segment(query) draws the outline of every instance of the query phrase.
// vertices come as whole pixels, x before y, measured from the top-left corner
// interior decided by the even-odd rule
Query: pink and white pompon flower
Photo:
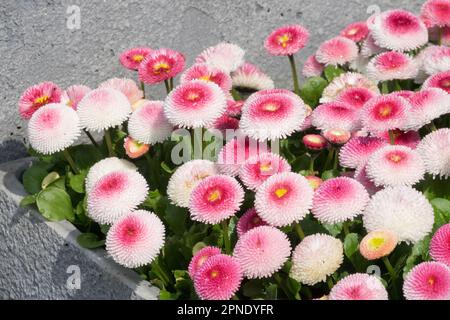
[[[424,55],[423,59],[422,66],[425,72],[429,75],[433,75],[442,72],[450,70],[450,48],[446,46],[429,46],[424,51]]]
[[[364,87],[351,87],[340,92],[336,99],[336,101],[344,104],[358,110],[362,109],[365,103],[374,97],[378,95],[378,93]]]
[[[154,84],[173,78],[183,70],[185,66],[185,56],[179,52],[165,48],[160,48],[162,49],[152,50],[140,64],[138,71],[140,81],[141,81],[147,84]]]
[[[340,33],[340,35],[349,39],[355,42],[360,42],[364,40],[369,34],[369,30],[366,21],[358,21],[360,22],[355,22],[350,24],[343,29]]]
[[[135,82],[131,79],[123,78],[112,78],[104,82],[99,85],[99,88],[109,88],[117,90],[123,93],[127,98],[132,105],[143,98],[143,91],[139,89]]]
[[[250,157],[243,165],[240,169],[239,176],[245,186],[251,190],[256,191],[259,186],[263,183],[271,176],[278,173],[291,171],[291,167],[287,161],[278,154],[270,153],[262,153],[255,156]]]
[[[239,238],[234,249],[233,255],[240,265],[245,277],[251,279],[269,277],[280,269],[290,256],[291,250],[290,242],[285,233],[274,227],[268,226],[261,226],[248,231]]]
[[[331,39],[326,41],[320,45],[315,55],[318,62],[327,65],[343,65],[347,63],[351,62],[357,58],[359,50],[355,42],[347,38],[340,36]]]
[[[360,53],[361,57],[365,58],[369,58],[383,52],[387,50],[388,49],[382,48],[376,44],[374,39],[370,33],[369,34],[365,40],[364,39],[361,46]]]
[[[331,290],[329,296],[329,300],[388,300],[388,292],[380,280],[376,276],[362,273],[356,273],[347,276],[337,282],[335,286]]]
[[[396,235],[392,232],[388,230],[377,230],[369,233],[362,239],[359,246],[359,250],[362,256],[368,260],[375,260],[387,256],[396,248],[397,244],[397,239]]]
[[[395,51],[389,51],[380,54],[374,57],[369,63],[367,67],[367,73],[369,78],[373,79],[377,81],[384,81],[398,79],[407,79],[414,78],[418,75],[419,69],[417,64],[415,60],[410,56],[404,53]]]
[[[448,147],[450,144],[450,128],[442,128],[425,136],[419,144],[417,149],[423,160],[425,165],[426,171],[434,177],[438,176],[445,179],[450,177],[450,148]]]
[[[82,127],[89,131],[99,132],[122,124],[123,122],[127,120],[132,110],[130,102],[124,94],[117,90],[109,88],[101,88],[90,91],[78,104],[77,111]]]
[[[215,68],[203,63],[204,64],[195,64],[184,72],[181,76],[180,81],[181,84],[194,80],[199,80],[208,81],[212,82],[216,84],[225,92],[229,92],[232,87],[232,80],[229,74],[220,69]]]
[[[150,145],[142,143],[130,137],[126,137],[124,140],[124,146],[125,152],[128,157],[132,159],[135,159],[140,157],[147,153],[150,149]]]
[[[226,114],[232,117],[237,117],[241,115],[243,104],[244,106],[244,101],[241,100],[237,101],[236,101],[229,99],[228,98],[227,103]]]
[[[363,212],[369,200],[369,196],[363,185],[354,179],[346,177],[340,177],[327,180],[323,183],[320,186],[314,193],[312,211],[313,215],[322,223],[330,223],[332,224],[351,220]]]
[[[302,74],[303,76],[308,78],[309,77],[321,76],[325,66],[317,61],[315,55],[310,55],[305,62],[302,70]]]
[[[161,101],[149,101],[133,112],[128,123],[128,130],[131,137],[136,140],[142,143],[151,145],[165,141],[171,135],[173,128],[164,114],[164,103]]]
[[[307,29],[300,25],[288,25],[276,29],[265,39],[264,46],[269,54],[276,56],[287,56],[292,55],[296,53],[305,47],[309,39],[310,34]]]
[[[239,219],[236,226],[236,229],[238,237],[240,237],[247,232],[257,227],[267,225],[265,221],[261,219],[257,213],[255,208],[251,208],[246,211]]]
[[[335,101],[338,96],[345,90],[350,88],[361,87],[366,88],[372,91],[377,94],[380,94],[377,84],[360,73],[348,72],[336,77],[324,90],[320,102],[323,103],[331,102]]]
[[[388,130],[401,129],[405,128],[408,124],[408,113],[411,108],[410,103],[405,99],[399,96],[393,95],[381,95],[373,98],[367,102],[361,111],[361,118],[364,131],[365,130],[372,133],[383,132]]]
[[[317,151],[325,149],[328,145],[326,138],[319,134],[307,134],[303,136],[302,141],[306,148],[310,150],[314,150]]]
[[[267,179],[258,189],[255,196],[255,207],[259,216],[270,225],[278,227],[286,226],[303,219],[308,214],[312,204],[313,190],[306,178],[298,174],[291,172],[282,172],[274,175]]]
[[[353,174],[353,178],[363,185],[370,196],[371,196],[382,189],[381,187],[377,187],[372,180],[368,177],[366,169],[366,165],[359,165],[361,166],[357,167]]]
[[[421,16],[425,18],[429,22],[431,26],[437,26],[439,27],[450,26],[450,0],[427,0],[423,5],[421,11]]]
[[[430,254],[433,260],[443,263],[450,267],[450,223],[449,223],[442,226],[436,231],[431,240],[430,245]]]
[[[130,212],[135,210],[146,198],[148,193],[148,186],[144,177],[136,171],[130,170],[116,170],[108,173],[99,178],[92,187],[87,199],[87,207],[88,215],[95,221],[102,224],[111,224]]]
[[[233,86],[239,90],[249,91],[247,90],[256,91],[265,90],[274,88],[274,83],[272,79],[257,66],[250,63],[246,62],[231,74]]]
[[[306,117],[306,106],[300,97],[287,90],[281,89],[273,89],[271,90],[265,90],[255,93],[247,99],[243,107],[240,123],[240,127],[244,134],[254,139],[262,141],[284,138],[291,134],[299,129],[300,125]]]
[[[20,98],[18,103],[19,109],[19,113],[22,118],[26,120],[30,119],[34,112],[43,106],[50,103],[61,103],[61,89],[57,85],[52,82],[44,82],[27,88]]]
[[[349,168],[356,168],[360,166],[365,164],[370,155],[378,149],[387,144],[384,140],[378,137],[368,137],[358,136],[350,139],[340,150],[339,157],[339,161],[341,166]]]
[[[376,186],[414,185],[424,178],[425,168],[423,161],[418,152],[411,149],[405,146],[391,145],[387,145],[374,152],[369,158],[366,165],[366,171],[369,178],[374,182]]]
[[[226,111],[226,96],[220,87],[216,84],[212,82],[207,82],[200,80],[193,80],[178,86],[166,97],[164,110],[165,115],[172,125],[187,128],[209,127]]]
[[[198,63],[204,63],[212,67],[220,69],[229,74],[244,64],[244,59],[245,51],[237,45],[230,43],[223,42],[208,48],[204,50],[201,54],[196,57],[195,62]]]
[[[423,84],[422,89],[433,88],[438,88],[443,90],[450,94],[450,70],[448,71],[441,72],[429,77]]]
[[[349,131],[354,131],[359,129],[361,125],[360,120],[359,111],[352,107],[347,104],[340,102],[329,102],[321,105],[314,109],[312,116],[312,123],[317,129],[322,130],[336,129],[337,128]]]
[[[196,273],[194,279],[194,287],[197,294],[202,300],[229,300],[239,290],[243,276],[240,266],[234,257],[222,254],[218,254],[212,256],[206,260]]]
[[[394,144],[397,145],[406,146],[412,149],[415,149],[418,145],[421,139],[420,134],[416,131],[409,131],[393,130],[392,135],[394,139]],[[383,139],[386,143],[390,143],[390,135],[388,131],[377,134],[377,136]]]
[[[36,112],[34,112],[28,124],[28,135],[29,141],[33,149],[43,154],[51,154],[62,151],[72,145],[78,138],[81,132],[81,128],[79,119],[75,111],[63,104],[51,103],[39,108]]]
[[[78,103],[80,102],[85,95],[91,91],[92,90],[88,87],[84,85],[73,85],[64,90],[61,96],[61,103],[65,104],[75,110],[77,110]]]
[[[381,47],[398,51],[408,51],[416,49],[424,45],[428,42],[428,30],[424,23],[415,15],[405,10],[395,9],[397,10],[388,10],[376,16],[368,22],[368,26],[375,41],[375,43]]]
[[[226,114],[224,114],[215,121],[213,125],[209,128],[207,129],[214,129],[220,131],[220,133],[224,136],[222,137],[226,137],[228,131],[229,132],[234,133],[239,127],[239,120]]]
[[[122,65],[126,68],[130,70],[134,70],[136,71],[138,70],[141,63],[152,50],[151,48],[144,47],[140,47],[138,48],[133,48],[125,51],[120,55],[119,60]]]
[[[138,210],[127,214],[122,217],[113,224],[109,230],[106,239],[106,249],[109,255],[118,263],[128,268],[135,268],[149,264],[156,258],[164,244],[165,240],[165,228],[158,216],[151,212],[143,210]]]
[[[206,246],[194,254],[189,264],[188,269],[189,274],[191,278],[191,279],[195,279],[195,276],[197,272],[204,264],[210,257],[221,254],[221,250],[219,248],[211,246]]]
[[[352,133],[349,131],[341,129],[330,129],[323,132],[323,135],[328,142],[334,145],[340,146],[343,145],[348,142],[348,140],[352,137]]]
[[[189,209],[192,219],[198,221],[209,224],[217,224],[232,216],[239,210],[244,198],[244,191],[240,184],[234,178],[224,175],[214,175],[206,178],[199,182],[196,187],[192,190],[189,202]]]
[[[414,267],[405,277],[403,288],[403,294],[407,300],[450,300],[450,268],[445,264],[438,262],[422,262]]]

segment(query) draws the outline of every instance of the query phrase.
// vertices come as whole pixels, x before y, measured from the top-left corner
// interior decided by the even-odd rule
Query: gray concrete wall
[[[185,53],[189,63],[204,48],[224,40],[233,42],[246,49],[248,61],[258,64],[271,75],[279,88],[290,84],[289,64],[282,58],[268,56],[262,45],[264,39],[273,28],[288,23],[301,23],[311,30],[312,39],[308,47],[298,56],[298,61],[302,61],[317,48],[319,43],[335,35],[350,22],[368,18],[367,9],[370,5],[377,5],[383,10],[397,7],[407,9],[418,13],[423,0],[185,0],[0,0],[0,163],[24,155],[24,132],[25,124],[17,115],[17,101],[24,88],[44,80],[51,80],[64,87],[77,83],[83,83],[93,87],[105,79],[115,76],[136,76],[120,67],[117,57],[122,50],[133,46],[146,45],[153,47],[170,47]],[[66,27],[67,17],[66,10],[71,5],[78,5],[81,10],[81,29],[71,31]],[[158,96],[162,90],[151,89]]]

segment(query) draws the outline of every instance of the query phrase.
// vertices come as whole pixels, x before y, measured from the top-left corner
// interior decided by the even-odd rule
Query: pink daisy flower
[[[327,41],[326,41],[320,45],[315,55],[318,62],[327,65],[343,65],[352,61],[356,59],[358,55],[359,50],[355,42],[345,37],[340,36]]]
[[[368,25],[376,44],[383,48],[387,48],[391,50],[402,51],[408,51],[416,49],[424,45],[428,42],[428,31],[424,23],[416,16],[408,11],[398,9],[396,10],[388,10],[375,17],[372,22]]]
[[[139,89],[134,80],[123,78],[112,78],[100,84],[98,88],[109,88],[117,90],[123,93],[127,98],[132,105],[143,98],[143,91]]]
[[[438,229],[433,236],[430,243],[430,254],[433,260],[444,263],[448,266],[450,266],[450,224],[445,224]]]
[[[152,262],[159,253],[164,244],[165,238],[165,228],[162,222],[154,213],[143,210],[138,210],[127,214],[115,222],[109,230],[106,239],[106,249],[109,255],[118,263],[128,268],[134,268],[149,264]]]
[[[151,145],[165,141],[171,135],[173,128],[171,124],[168,121],[164,114],[164,103],[161,101],[149,101],[132,113],[128,123],[128,130],[131,137],[136,140],[142,143]]]
[[[355,42],[359,42],[363,40],[368,36],[369,32],[369,30],[366,21],[359,21],[361,22],[357,22],[349,24],[346,28],[340,32],[340,35],[349,39]]]
[[[307,180],[302,176],[298,174],[290,172],[286,172],[276,174],[267,179],[259,188],[256,192],[255,199],[255,207],[259,216],[270,225],[278,227],[286,226],[303,219],[308,213],[312,205],[313,190]]]
[[[369,63],[367,67],[367,73],[369,77],[375,80],[380,81],[384,81],[396,79],[406,79],[415,78],[418,73],[418,66],[415,61],[412,57],[406,54],[399,52],[393,51],[389,51],[380,54],[374,57]]]
[[[149,151],[150,147],[148,144],[141,143],[137,141],[130,137],[128,137],[124,139],[124,148],[126,153],[129,158],[134,159],[141,157]]]
[[[149,54],[152,50],[152,49],[144,47],[142,48],[133,48],[125,51],[120,55],[119,60],[122,65],[126,68],[132,70],[138,70],[141,63]]]
[[[336,129],[331,129],[323,132],[323,135],[328,142],[335,145],[342,145],[348,142],[348,141],[351,137],[351,132],[347,131],[348,130]]]
[[[140,64],[138,71],[140,81],[141,81],[147,84],[153,84],[161,82],[171,78],[173,78],[183,70],[185,66],[185,59],[184,55],[176,51],[170,49],[162,48],[163,49],[152,50]]]
[[[376,276],[360,273],[356,273],[345,277],[338,282],[336,284],[331,290],[329,296],[329,300],[388,300],[388,295],[387,291],[380,280]]]
[[[425,172],[424,164],[418,152],[415,151],[405,146],[391,145],[387,145],[374,152],[367,161],[366,170],[368,177],[378,186],[413,185],[423,179]]]
[[[422,89],[433,88],[438,88],[443,90],[450,94],[450,70],[448,71],[442,72],[434,75],[428,78],[424,83],[422,87]]]
[[[315,55],[311,55],[306,60],[302,70],[302,74],[303,76],[308,78],[309,77],[321,76],[325,66],[317,61]]]
[[[22,95],[19,100],[19,112],[21,117],[26,120],[30,119],[34,112],[44,105],[51,103],[57,103],[61,102],[61,89],[57,85],[52,82],[45,82],[29,87]]]
[[[278,173],[285,172],[290,172],[291,168],[287,161],[283,158],[277,154],[271,153],[260,153],[260,154],[250,157],[243,165],[240,170],[239,176],[245,186],[251,190],[256,191],[259,186],[263,183],[271,176]]]
[[[392,132],[394,139],[394,143],[395,145],[399,145],[406,146],[412,149],[415,149],[418,145],[420,141],[421,140],[420,135],[417,131],[409,131],[393,130]],[[389,133],[388,131],[377,134],[377,136],[383,139],[386,143],[390,143],[390,138]]]
[[[113,223],[126,214],[136,209],[138,205],[142,203],[146,198],[148,194],[148,186],[144,177],[136,171],[128,170],[116,170],[102,176],[93,186],[87,198],[87,207],[88,215],[95,221],[102,224],[109,224]]]
[[[244,64],[244,59],[245,51],[237,45],[229,43],[222,42],[212,47],[205,49],[200,55],[196,57],[195,62],[198,63],[205,63],[210,66],[222,70],[228,74],[234,71],[242,65]]]
[[[397,96],[399,96],[409,101],[409,100],[413,95],[414,97],[415,92],[414,91],[406,90],[399,90],[401,91],[396,91],[391,93],[390,95]]]
[[[429,21],[432,26],[437,26],[441,27],[446,26],[450,26],[450,0],[427,0],[423,5],[421,10],[421,14],[425,19]]]
[[[287,56],[292,55],[296,53],[305,47],[309,39],[310,34],[307,29],[300,25],[288,25],[276,29],[265,39],[264,46],[269,54],[276,56]]]
[[[363,212],[369,200],[369,196],[364,187],[357,181],[351,178],[345,177],[340,177],[331,179],[325,181],[314,193],[312,211],[313,215],[322,223],[328,223],[332,224],[351,220]]]
[[[203,248],[193,255],[188,267],[188,271],[191,278],[191,279],[195,279],[195,276],[197,272],[204,264],[210,257],[221,254],[221,250],[216,247],[208,246]]]
[[[370,33],[369,34],[365,40],[363,40],[360,51],[361,56],[365,58],[369,58],[376,55],[386,51],[386,49],[382,48],[376,44],[374,39]]]
[[[422,66],[425,72],[429,75],[433,75],[442,72],[450,70],[450,48],[446,46],[430,46],[425,49],[422,64],[423,62]]]
[[[272,79],[259,68],[251,63],[245,63],[232,73],[232,80],[233,86],[239,90],[243,91],[247,91],[249,90],[254,91],[265,90],[274,88],[274,83]]]
[[[353,176],[354,179],[363,185],[366,190],[371,196],[382,189],[381,187],[377,187],[374,183],[368,176],[366,169],[367,165],[361,165],[354,171]]]
[[[77,139],[81,133],[81,129],[79,119],[75,111],[63,104],[51,103],[39,108],[36,112],[34,112],[28,124],[28,135],[29,141],[33,149],[43,154],[52,154],[64,150],[73,144]]]
[[[309,183],[311,187],[314,191],[318,189],[323,182],[324,181],[320,178],[316,176],[310,176],[312,175],[304,177],[306,178],[306,179]]]
[[[347,72],[333,79],[333,80],[324,90],[320,99],[320,102],[323,103],[334,102],[341,93],[342,92],[350,88],[361,87],[366,88],[376,93],[376,94],[380,94],[377,84],[363,75],[358,73],[351,72]]]
[[[226,114],[230,115],[228,116],[236,117],[240,115],[242,111],[242,108],[244,104],[244,101],[240,100],[241,101],[236,101],[228,99],[227,102]]]
[[[210,127],[226,110],[226,98],[224,93],[219,86],[214,83],[200,80],[193,80],[177,87],[168,95],[165,101],[165,106],[164,111],[169,122],[176,126],[188,128]]]
[[[92,90],[88,87],[84,85],[73,85],[69,87],[62,93],[61,98],[61,103],[65,104],[69,106],[75,110],[77,110],[78,103],[80,102],[85,95],[91,91]]]
[[[379,230],[368,233],[361,241],[359,247],[360,252],[362,256],[368,260],[375,260],[388,255],[394,250],[397,245],[397,239],[396,235],[392,232],[388,230]]]
[[[198,221],[209,224],[216,224],[234,215],[239,210],[244,198],[244,193],[243,189],[240,185],[234,178],[224,175],[216,175],[205,178],[196,185],[192,191],[189,203],[189,208],[192,219]]]
[[[387,144],[383,139],[376,137],[366,137],[358,136],[349,140],[340,150],[339,157],[339,161],[341,166],[349,168],[356,168],[362,165],[364,165],[371,154],[383,146]]]
[[[422,262],[414,267],[406,276],[403,286],[403,291],[404,295],[407,300],[450,300],[450,268],[444,264],[439,262]]]
[[[364,105],[368,101],[372,98],[378,95],[377,93],[367,88],[361,87],[351,87],[340,92],[335,101],[342,103],[355,109],[360,110]]]
[[[250,230],[251,230],[257,227],[268,225],[265,221],[261,219],[257,213],[255,208],[252,208],[248,210],[240,217],[236,226],[236,230],[238,235],[238,237],[243,237],[241,236]]]
[[[280,269],[290,256],[291,250],[290,242],[285,233],[271,226],[260,226],[246,232],[241,236],[236,244],[233,255],[240,265],[243,272],[244,276],[250,279],[269,277]]]
[[[226,137],[227,133],[227,131],[231,133],[232,135],[239,127],[239,120],[230,116],[229,117],[226,113],[216,120],[212,126],[211,125],[210,129],[215,129],[220,131],[223,137]]]
[[[450,147],[449,149],[450,141],[450,128],[443,128],[429,134],[422,139],[417,148],[417,149],[423,160],[425,165],[426,171],[434,177],[438,176],[445,179],[450,177]]]
[[[194,80],[199,80],[210,81],[216,84],[225,92],[229,92],[232,87],[232,80],[228,73],[216,68],[212,67],[206,64],[195,64],[184,72],[181,76],[180,81],[181,84]]]
[[[312,116],[312,123],[317,129],[322,130],[337,129],[337,128],[349,131],[353,131],[359,129],[360,125],[360,119],[358,110],[348,105],[341,102],[329,102],[321,105],[314,109]]]
[[[242,279],[242,272],[238,262],[233,257],[222,254],[212,256],[206,260],[196,273],[194,280],[194,288],[201,300],[229,300],[239,289]]]
[[[408,101],[398,96],[392,95],[381,95],[373,98],[367,102],[362,110],[361,118],[364,130],[373,133],[396,129],[402,129],[407,125],[408,121],[407,114],[411,107]]]
[[[326,139],[322,136],[318,134],[308,134],[304,136],[303,135],[302,141],[306,148],[313,150],[321,150],[327,147],[328,143]]]
[[[276,90],[266,90],[257,92],[247,99],[243,107],[240,123],[240,127],[244,134],[254,139],[263,141],[284,138],[288,136],[298,129],[300,125],[306,116],[306,107],[301,98],[287,90],[278,89]]]

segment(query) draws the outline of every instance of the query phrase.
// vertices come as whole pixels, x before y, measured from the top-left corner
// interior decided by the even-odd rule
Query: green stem
[[[386,256],[382,259],[393,281],[394,279],[395,281],[396,277],[395,270],[394,269],[387,256]]]
[[[229,220],[227,219],[222,222],[223,234],[224,239],[225,253],[227,254],[231,254],[231,244],[228,232],[228,226]]]
[[[242,99],[242,98],[239,92],[234,88],[231,89],[231,94],[235,101],[243,100]]]
[[[159,261],[155,260],[155,262],[153,265],[154,268],[156,273],[158,273],[158,277],[159,277],[162,282],[163,280],[163,282],[166,287],[169,283],[170,285],[170,279],[168,275],[166,273],[161,267],[159,264]]]
[[[144,99],[146,98],[145,89],[145,85],[143,81],[140,81],[140,83],[141,89],[143,93],[143,97]]]
[[[350,233],[349,228],[349,221],[348,223],[347,221],[343,223],[343,229],[344,233],[346,236]]]
[[[327,279],[327,284],[330,290],[333,288],[334,284],[332,279],[331,276],[328,276]]]
[[[298,77],[295,63],[294,56],[292,55],[290,55],[288,56],[291,68],[292,75],[294,87],[294,90],[297,95],[300,96],[300,90]]]
[[[112,145],[112,143],[110,131],[112,129],[107,129],[106,131],[105,129],[104,135],[108,151],[109,156],[112,157],[115,155],[114,152]]]
[[[166,80],[164,81],[166,89],[166,93],[169,94],[171,92],[169,80]]]
[[[328,155],[324,166],[325,171],[327,167],[328,167],[332,160],[334,156],[334,147],[330,147]]]
[[[170,78],[169,80],[170,90],[172,91],[174,88],[174,83],[173,78]]]
[[[65,158],[69,164],[71,168],[75,174],[79,174],[79,170],[78,170],[76,165],[68,150],[66,148],[63,152],[63,154]]]
[[[334,156],[333,170],[337,170],[339,161],[339,152],[337,150],[336,148]]]
[[[442,44],[443,32],[443,28],[441,27],[437,27],[439,28],[438,39],[438,45],[441,46]]]
[[[85,133],[88,137],[93,145],[97,148],[99,148],[99,146],[91,134],[85,129],[83,129]]]
[[[294,224],[294,228],[296,232],[300,239],[301,240],[303,240],[305,238],[305,234],[300,224],[301,223],[295,222]]]
[[[393,130],[389,130],[388,133],[389,131],[389,140],[391,145],[395,145],[395,138]]]
[[[382,90],[381,88],[382,94],[388,94],[389,92],[388,81],[384,81],[383,83],[382,81]]]
[[[279,287],[282,289],[286,296],[288,298],[292,296],[289,290],[287,290],[287,289],[283,283],[281,278],[279,274],[277,273],[274,274],[274,279],[275,279]],[[300,295],[299,293],[300,301],[301,299]]]
[[[314,164],[317,157],[317,155],[310,155],[309,169],[310,173],[310,174],[314,174]]]

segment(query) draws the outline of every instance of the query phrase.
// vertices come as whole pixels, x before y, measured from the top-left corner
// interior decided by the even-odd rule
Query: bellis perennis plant
[[[356,21],[330,35],[302,65],[304,79],[299,77],[295,56],[308,45],[310,34],[307,27],[297,24],[282,26],[267,35],[261,46],[271,60],[284,59],[291,66],[292,87],[282,88],[272,80],[266,68],[246,59],[245,52],[239,45],[224,42],[199,51],[197,57],[189,57],[171,48],[139,47],[126,50],[117,58],[129,74],[127,78],[111,78],[95,86],[78,84],[63,88],[49,81],[30,86],[19,99],[18,112],[27,123],[30,154],[36,158],[21,178],[28,194],[21,205],[33,205],[50,221],[68,220],[80,230],[79,244],[88,249],[103,247],[111,258],[120,265],[134,270],[160,290],[160,299],[450,299],[450,50],[449,46],[450,0],[427,0],[420,15],[401,9],[381,12],[365,21]],[[168,96],[157,96],[155,86],[164,86]],[[365,270],[380,270],[375,274],[367,274]]]

